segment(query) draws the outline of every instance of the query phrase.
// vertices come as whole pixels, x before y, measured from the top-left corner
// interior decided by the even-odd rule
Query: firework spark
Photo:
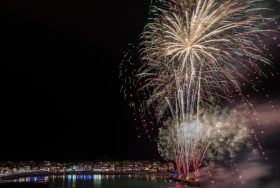
[[[265,9],[255,7],[261,0],[170,0],[160,1],[160,5],[153,8],[154,16],[150,23],[146,26],[142,36],[141,51],[142,65],[139,71],[138,77],[146,82],[143,86],[153,91],[147,104],[156,104],[158,117],[173,117],[165,123],[170,125],[167,133],[160,132],[160,145],[167,150],[161,149],[163,156],[170,154],[174,157],[179,173],[182,168],[187,179],[191,167],[194,171],[197,178],[198,170],[201,165],[206,153],[208,153],[208,157],[222,158],[226,152],[231,157],[238,148],[237,145],[247,138],[248,129],[244,123],[231,121],[227,118],[222,120],[216,118],[217,114],[213,113],[216,109],[217,103],[222,103],[226,101],[233,102],[239,95],[244,102],[248,99],[242,94],[241,81],[250,82],[248,75],[257,74],[262,75],[261,65],[270,63],[267,58],[268,52],[261,39],[275,31],[266,26],[274,20],[261,15]],[[163,135],[171,136],[172,140],[165,140]],[[170,147],[175,148],[173,153],[169,151]],[[169,142],[169,146],[163,144]]]
[[[213,104],[213,99],[223,102],[224,98],[228,101],[233,101],[236,95],[243,97],[240,82],[243,81],[249,82],[247,73],[263,73],[259,67],[260,64],[268,64],[269,61],[266,56],[267,51],[262,48],[262,43],[261,36],[268,35],[275,31],[267,29],[267,24],[273,21],[271,18],[265,18],[260,14],[265,10],[254,6],[261,0],[225,0],[167,0],[162,2],[159,6],[154,7],[155,16],[150,23],[146,26],[142,36],[142,60],[143,64],[139,71],[140,78],[146,81],[145,86],[154,91],[149,99],[149,103],[157,103],[159,116],[170,108],[178,112],[178,102],[181,103],[180,112],[182,121],[196,114],[198,115],[200,108],[207,108]]]
[[[165,122],[165,126],[160,129],[158,147],[161,154],[164,158],[175,161],[180,175],[182,171],[185,177],[189,178],[190,170],[194,171],[194,177],[198,178],[199,168],[205,159],[211,160],[225,157],[233,157],[250,134],[243,116],[236,112],[223,112],[217,108],[226,102],[232,103],[241,98],[248,105],[245,109],[252,106],[242,92],[242,83],[246,82],[253,85],[250,76],[255,75],[259,76],[264,75],[261,67],[270,63],[269,58],[270,54],[263,40],[271,34],[277,34],[276,30],[270,29],[269,24],[275,21],[271,18],[266,18],[262,13],[269,10],[262,8],[257,8],[257,4],[264,0],[159,0],[157,5],[151,8],[152,17],[141,35],[140,54],[141,64],[137,69],[134,76],[134,83],[137,83],[138,91],[144,91],[148,106],[154,108],[158,120]]]
[[[187,179],[190,177],[190,169],[194,170],[194,177],[198,178],[199,174],[199,170],[204,160],[210,161],[221,160],[225,158],[233,158],[244,144],[249,139],[250,131],[248,127],[246,126],[247,122],[246,118],[240,113],[234,110],[230,112],[222,112],[218,110],[212,113],[208,112],[200,117],[199,121],[191,122],[184,122],[179,125],[174,124],[173,120],[167,122],[164,127],[160,129],[159,134],[158,150],[162,157],[168,160],[176,161],[177,169],[180,176],[184,175]]]

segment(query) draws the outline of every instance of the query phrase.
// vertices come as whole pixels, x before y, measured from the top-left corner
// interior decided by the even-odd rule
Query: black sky
[[[120,93],[119,66],[128,43],[135,43],[147,20],[150,0],[113,0],[109,1],[101,0],[26,0],[9,0],[0,2],[0,54],[2,67],[1,72],[1,127],[0,131],[1,139],[0,160],[92,160],[105,158],[118,159],[135,159],[156,158],[157,155],[152,145],[146,139],[137,139],[137,133],[130,116],[128,107]]]
[[[1,27],[0,38],[2,71],[1,88],[2,93],[1,102],[1,150],[0,159],[5,160],[92,160],[106,157],[113,158],[145,158],[151,155],[149,145],[143,141],[137,140],[136,131],[129,116],[128,109],[120,93],[120,80],[118,79],[119,65],[129,42],[135,42],[143,28],[148,14],[149,1],[135,1],[127,0],[117,1],[85,0],[65,1],[59,0],[21,1],[10,0],[0,2],[0,19]]]

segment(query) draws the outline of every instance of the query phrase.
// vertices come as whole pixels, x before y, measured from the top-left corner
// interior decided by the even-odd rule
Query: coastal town
[[[148,174],[155,173],[168,174],[174,170],[174,164],[170,162],[163,163],[156,161],[97,161],[93,162],[89,161],[83,162],[53,162],[49,161],[37,162],[32,161],[24,162],[10,162],[0,163],[0,178],[4,179],[8,177],[17,177],[23,175],[35,175],[66,174],[84,173],[103,174],[133,174],[137,173]]]

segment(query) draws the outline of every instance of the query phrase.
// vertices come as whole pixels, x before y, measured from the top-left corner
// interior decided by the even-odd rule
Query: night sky
[[[0,160],[49,160],[72,161],[107,159],[157,159],[158,155],[153,144],[146,139],[139,139],[129,108],[120,92],[119,65],[123,58],[123,52],[127,50],[129,43],[136,43],[147,21],[150,0],[113,0],[109,1],[101,0],[30,0],[26,1],[18,0],[9,0],[0,2],[0,43],[1,49],[0,54],[2,67],[1,72],[1,139]],[[279,79],[267,80],[267,86],[275,97],[279,96]],[[279,13],[279,2],[267,0],[266,6],[276,7]],[[275,48],[273,53],[279,55],[279,48]],[[280,68],[277,64],[276,70]]]
[[[149,2],[141,0],[137,1],[125,0],[120,1],[86,0],[64,1],[60,0],[20,1],[9,0],[0,2],[0,20],[1,26],[0,39],[2,67],[1,92],[1,137],[2,141],[0,159],[5,160],[90,160],[107,158],[118,159],[151,158],[151,151],[150,144],[137,139],[135,127],[129,116],[129,110],[120,92],[119,65],[123,57],[123,53],[127,48],[128,43],[135,42],[143,29],[148,14]]]

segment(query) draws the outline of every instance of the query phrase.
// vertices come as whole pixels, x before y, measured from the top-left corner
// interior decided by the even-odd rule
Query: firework
[[[166,123],[164,127],[160,129],[159,134],[158,150],[162,157],[163,157],[167,160],[176,161],[177,169],[179,173],[179,177],[185,176],[186,180],[190,178],[190,171],[192,168],[194,178],[197,179],[199,175],[199,169],[205,160],[210,161],[221,160],[225,158],[233,158],[246,142],[249,138],[250,132],[249,128],[246,126],[247,122],[246,118],[240,113],[234,110],[230,112],[222,112],[218,110],[212,113],[207,112],[200,117],[199,121],[190,122],[183,122],[179,125],[177,125],[171,120]]]
[[[240,81],[244,81],[249,82],[247,74],[262,74],[259,64],[268,64],[269,61],[266,56],[267,51],[262,48],[262,43],[261,36],[270,35],[273,30],[267,29],[267,24],[273,21],[271,18],[265,18],[260,14],[265,10],[260,8],[254,8],[260,0],[168,0],[161,1],[160,5],[153,8],[155,15],[149,24],[148,23],[142,35],[141,52],[142,66],[139,70],[139,78],[146,81],[144,86],[153,91],[149,99],[149,104],[156,103],[159,117],[167,110],[179,111],[179,106],[182,121],[196,114],[198,115],[200,108],[206,109],[213,105],[213,99],[223,102],[223,100],[232,101],[236,95],[240,96],[245,99],[242,94]]]
[[[154,16],[146,27],[142,35],[141,52],[142,65],[138,71],[138,78],[145,81],[142,87],[152,91],[147,103],[156,105],[158,118],[166,117],[168,126],[160,131],[159,152],[168,159],[172,158],[176,162],[179,175],[182,169],[187,179],[191,168],[197,177],[198,171],[205,157],[219,159],[227,156],[232,157],[238,149],[240,144],[247,138],[248,132],[246,125],[237,118],[230,120],[233,114],[225,115],[215,113],[217,105],[226,101],[233,102],[237,96],[246,101],[241,88],[241,81],[250,83],[248,75],[255,74],[259,75],[263,74],[260,67],[264,64],[269,64],[267,57],[268,52],[264,45],[262,40],[265,36],[275,32],[266,26],[274,20],[261,15],[265,9],[255,7],[261,0],[167,0],[159,2],[159,6],[153,7]]]
[[[251,106],[242,92],[242,83],[246,82],[252,84],[250,76],[255,75],[264,75],[261,68],[262,66],[270,63],[268,58],[270,54],[263,41],[267,36],[278,33],[268,27],[274,19],[264,17],[262,13],[268,10],[255,6],[263,0],[159,0],[157,5],[151,8],[152,17],[141,35],[140,54],[141,65],[137,64],[133,77],[133,83],[137,83],[137,91],[143,91],[147,105],[146,109],[153,109],[158,120],[165,122],[164,126],[160,129],[158,146],[160,154],[166,159],[175,161],[180,176],[190,177],[190,171],[194,171],[194,178],[198,177],[200,167],[205,160],[223,159],[225,157],[233,158],[242,144],[248,139],[249,131],[243,116],[236,112],[225,112],[217,107],[226,102],[234,102],[238,98]]]

